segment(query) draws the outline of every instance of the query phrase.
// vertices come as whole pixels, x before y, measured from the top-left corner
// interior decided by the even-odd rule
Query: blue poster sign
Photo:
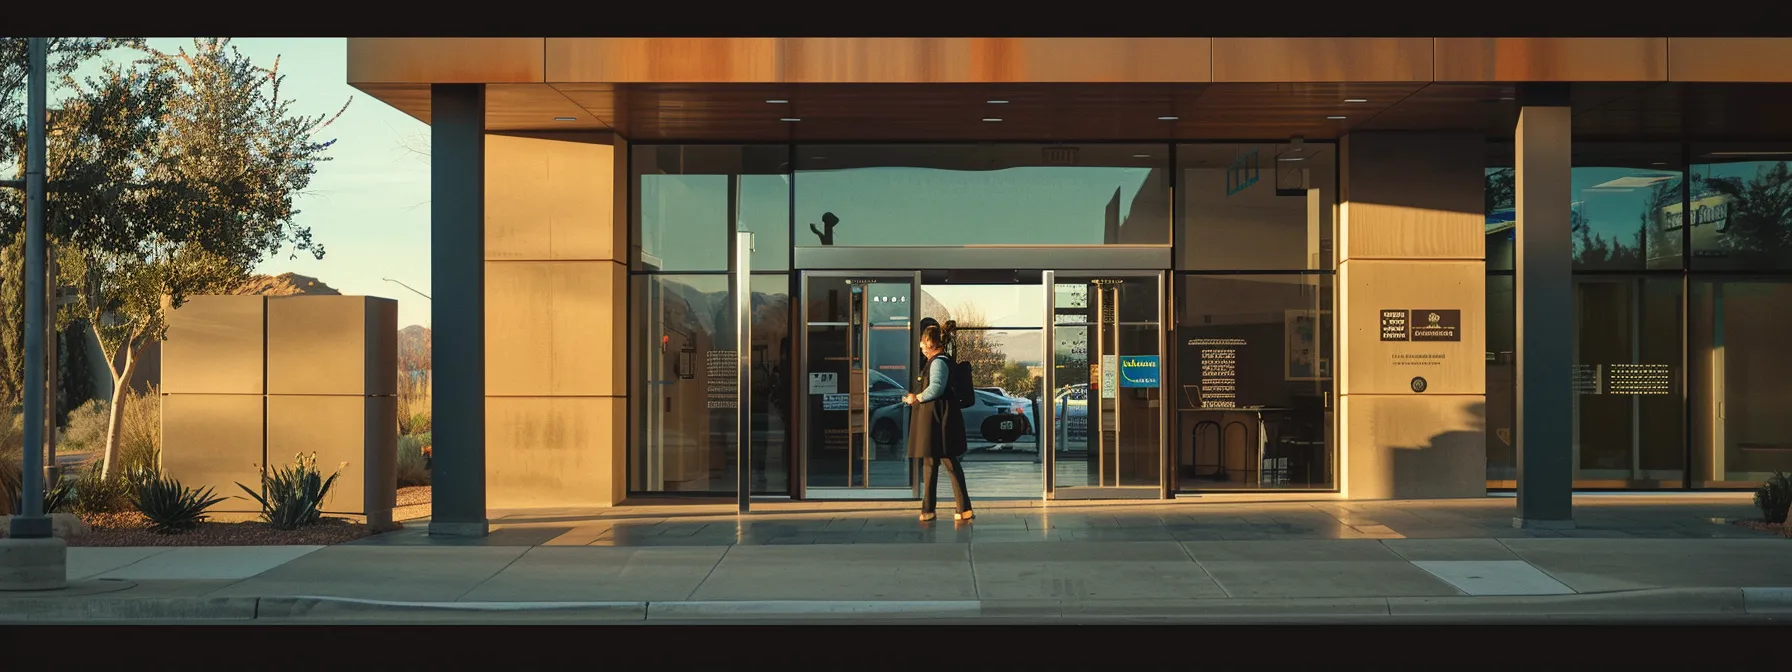
[[[1159,356],[1121,356],[1120,360],[1119,373],[1121,387],[1132,388],[1159,388]]]

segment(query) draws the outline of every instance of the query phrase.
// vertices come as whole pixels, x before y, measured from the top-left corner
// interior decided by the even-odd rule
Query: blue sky
[[[427,125],[347,85],[345,38],[236,38],[230,43],[264,67],[280,57],[280,72],[285,76],[280,95],[293,101],[293,112],[305,115],[332,114],[352,97],[348,110],[319,136],[338,141],[327,152],[333,159],[320,165],[308,191],[296,199],[297,223],[312,228],[315,240],[325,246],[327,254],[321,261],[304,254],[295,259],[285,252],[264,261],[256,272],[271,274],[293,272],[317,278],[345,294],[379,296],[399,301],[399,326],[429,323],[429,301],[383,278],[395,279],[430,294],[429,235],[429,175],[427,158],[405,149],[405,144],[424,149]],[[193,38],[151,38],[150,46],[172,52],[184,46],[191,50]]]

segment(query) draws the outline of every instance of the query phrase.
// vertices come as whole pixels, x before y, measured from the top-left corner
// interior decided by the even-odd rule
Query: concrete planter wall
[[[340,467],[341,474],[325,501],[325,513],[362,518],[377,528],[389,527],[396,498],[397,384],[397,302],[391,299],[356,296],[197,296],[170,314],[162,368],[162,470],[189,487],[213,487],[218,494],[232,497],[213,508],[218,513],[254,513],[260,509],[236,484],[257,488],[267,467],[291,465],[296,455],[316,453],[318,467],[326,476]]]

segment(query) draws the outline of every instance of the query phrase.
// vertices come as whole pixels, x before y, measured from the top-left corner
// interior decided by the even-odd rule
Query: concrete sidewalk
[[[1792,616],[1792,541],[1743,530],[1699,507],[1737,508],[1735,498],[1712,502],[1641,500],[1583,506],[1583,519],[1605,523],[1548,536],[1494,525],[1464,511],[1509,509],[1511,502],[1405,503],[1398,507],[1338,503],[1252,504],[1254,523],[1209,505],[1095,507],[1041,511],[986,507],[973,524],[919,523],[910,511],[877,509],[772,512],[740,518],[699,510],[681,514],[612,509],[595,518],[536,512],[498,519],[493,537],[472,542],[433,542],[417,528],[334,547],[71,548],[69,590],[41,594],[0,594],[0,622],[126,622],[144,619],[258,622],[654,622],[966,619],[990,622],[1097,620],[1332,622],[1354,620],[1538,621],[1568,618],[1783,619]],[[1355,521],[1324,539],[1291,519],[1327,510]],[[1415,538],[1399,530],[1455,530],[1450,537]],[[1362,538],[1361,528],[1384,528],[1380,538]],[[1280,536],[1239,526],[1279,526]]]

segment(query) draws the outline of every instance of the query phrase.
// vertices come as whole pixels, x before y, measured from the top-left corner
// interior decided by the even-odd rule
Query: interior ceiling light
[[[997,99],[987,100],[987,104],[1006,104],[1010,101]]]
[[[785,118],[781,118],[780,121],[785,122],[798,122],[802,119],[791,117],[787,117]]]
[[[576,117],[568,117],[563,116],[554,118],[557,121],[565,122],[576,121]]]
[[[1343,120],[1348,117],[1341,115],[1330,115],[1325,118],[1332,120]]]
[[[1305,157],[1293,156],[1295,157],[1279,157],[1278,160],[1283,162],[1302,161]]]
[[[1179,119],[1179,116],[1167,115],[1158,117],[1158,120],[1163,121],[1174,121]]]
[[[1366,99],[1358,98],[1348,98],[1343,101],[1346,103],[1365,103],[1369,101]]]
[[[786,104],[790,101],[783,99],[768,99],[766,102],[769,104]]]
[[[1000,118],[995,118],[983,118],[983,122],[1000,122],[1003,120]]]
[[[1147,158],[1151,158],[1151,154],[1134,154],[1132,158],[1141,158],[1139,159]]]

